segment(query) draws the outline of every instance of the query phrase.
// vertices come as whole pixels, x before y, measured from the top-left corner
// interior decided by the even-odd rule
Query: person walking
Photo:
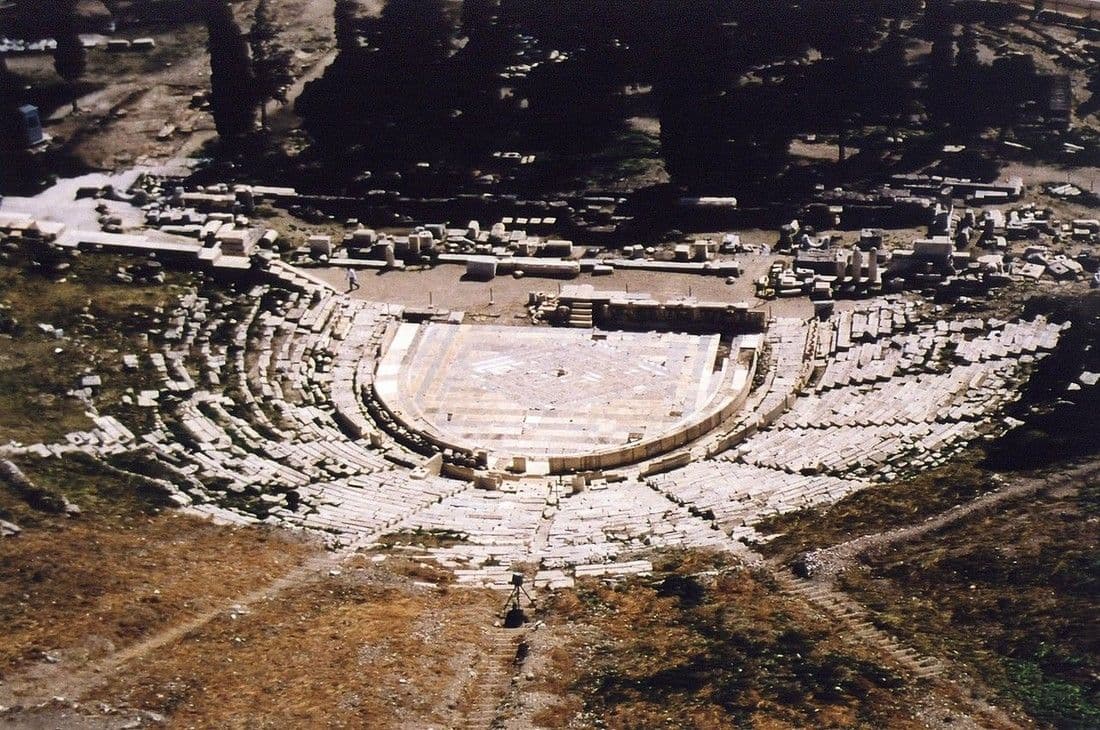
[[[349,267],[347,270],[347,276],[348,292],[360,289],[357,273],[354,269]]]

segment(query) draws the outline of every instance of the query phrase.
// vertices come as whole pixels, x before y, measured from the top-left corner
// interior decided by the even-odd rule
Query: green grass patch
[[[138,514],[152,514],[168,504],[159,492],[150,491],[143,480],[121,475],[109,469],[95,459],[82,453],[74,453],[61,458],[18,457],[12,460],[37,488],[51,495],[63,496],[80,507],[84,513],[93,514],[98,518],[129,518]],[[58,519],[57,515],[37,511],[17,495],[6,482],[0,481],[0,519],[6,519],[26,528],[42,526]]]
[[[122,354],[143,354],[147,348],[139,337],[158,327],[161,309],[176,296],[177,286],[189,280],[189,275],[170,273],[167,284],[146,286],[118,283],[113,276],[119,265],[133,260],[105,255],[85,255],[70,259],[71,267],[63,281],[53,281],[39,274],[24,258],[0,266],[0,306],[19,323],[13,334],[0,335],[0,441],[12,440],[27,443],[58,440],[71,431],[90,428],[83,402],[65,394],[78,387],[80,379],[87,371],[99,375],[104,383],[93,396],[102,412],[115,415],[133,428],[147,426],[146,414],[120,403],[125,392],[151,386],[154,375],[143,357],[143,367],[131,372],[122,368]],[[40,323],[63,331],[60,337],[39,328]]]
[[[620,133],[605,147],[587,158],[591,168],[588,174],[591,187],[604,187],[620,183],[629,179],[659,173],[663,168],[659,140],[645,133],[632,131]]]
[[[60,439],[65,433],[90,427],[91,423],[84,415],[84,405],[77,400],[63,395],[74,386],[82,369],[71,348],[65,348],[63,343],[41,340],[9,340],[4,345],[5,354],[0,355],[0,441],[12,440],[28,443]],[[55,354],[55,349],[60,347],[62,351]]]
[[[759,551],[770,557],[788,560],[805,551],[831,546],[865,535],[912,523],[970,500],[999,486],[992,473],[978,467],[979,454],[972,452],[946,465],[911,478],[870,487],[850,495],[831,506],[807,509],[767,518],[755,527],[764,534],[775,535],[774,539],[756,546]]]
[[[865,570],[851,570],[841,578],[845,588],[874,612],[876,621],[928,654],[954,657],[972,666],[985,682],[1040,721],[1068,728],[1097,727],[1100,714],[1100,643],[1095,632],[1096,596],[1100,594],[1100,497],[1095,480],[1056,492],[1044,492],[1001,505],[999,513],[980,515],[917,541],[864,556]]]
[[[1013,686],[1013,692],[1036,719],[1061,728],[1078,728],[1082,730],[1100,727],[1100,706],[1095,697],[1089,698],[1081,686],[1048,677],[1035,662],[1010,660],[1006,663],[1008,678]]]

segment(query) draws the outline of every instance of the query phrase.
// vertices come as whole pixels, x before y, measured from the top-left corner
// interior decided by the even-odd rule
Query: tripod
[[[534,605],[534,600],[527,592],[523,586],[524,578],[523,573],[513,573],[511,581],[512,589],[511,593],[505,605],[506,610],[504,624],[505,628],[517,628],[526,622],[526,617],[520,604],[520,600],[521,594],[526,597],[531,604]]]

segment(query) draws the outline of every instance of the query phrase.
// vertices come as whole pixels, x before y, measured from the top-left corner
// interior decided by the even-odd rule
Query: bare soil
[[[288,726],[324,722],[327,726],[413,727],[444,726],[461,713],[462,689],[488,669],[478,660],[499,607],[496,594],[417,586],[360,558],[344,566],[342,573],[298,586],[232,619],[213,622],[120,673],[92,695],[96,701],[143,708],[169,716],[173,727]]]
[[[66,144],[68,151],[93,169],[112,169],[141,163],[163,163],[200,150],[203,144],[215,137],[211,114],[191,106],[192,95],[209,89],[209,60],[205,50],[205,30],[200,23],[186,23],[155,29],[142,28],[118,37],[128,37],[135,34],[154,38],[158,47],[148,54],[108,52],[102,44],[88,52],[87,69],[80,83],[91,92],[78,99],[78,113],[71,114],[66,104],[51,113],[46,130],[59,143]],[[274,0],[269,4],[282,28],[282,43],[294,51],[293,59],[299,81],[290,93],[292,99],[300,92],[303,81],[319,73],[330,58],[335,41],[331,38],[333,0]],[[48,55],[22,57],[11,64],[12,70],[39,84],[60,84]],[[272,105],[273,124],[287,130],[296,126],[291,109]],[[252,0],[233,5],[242,29],[247,31],[256,2]],[[371,0],[361,4],[366,12],[378,12],[382,3]]]
[[[35,527],[23,520],[24,533],[17,538],[0,540],[0,619],[5,627],[5,638],[0,647],[0,706],[21,703],[25,694],[35,694],[51,675],[77,671],[167,627],[221,604],[292,569],[318,548],[303,540],[269,530],[223,528],[175,511],[158,514],[131,514],[124,517],[94,516],[74,520],[38,518]]]

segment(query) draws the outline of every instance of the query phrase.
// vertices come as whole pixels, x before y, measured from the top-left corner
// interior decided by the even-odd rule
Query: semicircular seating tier
[[[78,450],[162,487],[176,503],[226,521],[266,523],[317,532],[342,545],[371,545],[389,535],[446,535],[448,539],[416,551],[453,569],[462,582],[507,587],[510,570],[531,568],[542,586],[567,585],[575,576],[646,570],[646,550],[669,546],[699,546],[735,551],[760,538],[754,526],[768,516],[832,503],[875,482],[898,479],[941,463],[973,440],[1006,428],[998,414],[1018,393],[1037,362],[1056,346],[1063,326],[1038,318],[1031,321],[928,321],[911,301],[897,298],[872,299],[820,323],[775,318],[762,340],[722,358],[714,338],[649,333],[643,336],[586,331],[563,339],[543,327],[544,347],[524,340],[528,328],[401,325],[399,308],[352,299],[289,267],[276,266],[272,282],[243,291],[211,283],[183,293],[149,337],[151,349],[128,363],[149,373],[150,388],[128,396],[117,417],[101,416],[89,400],[95,428],[70,434],[64,443],[0,447],[0,454],[30,453],[51,457]],[[492,488],[442,475],[437,438],[489,443],[488,454],[539,458],[631,448],[697,421],[732,397],[742,401],[728,419],[676,453],[682,455],[569,478],[510,474]],[[478,409],[509,406],[523,408],[521,425],[494,442]],[[574,412],[570,440],[537,433],[580,401],[589,405]],[[619,431],[598,425],[601,409],[615,410]],[[463,379],[473,372],[483,379],[460,403],[450,394],[474,387]],[[650,422],[627,402],[633,397],[656,411]],[[489,404],[487,393],[497,388],[504,396]],[[535,347],[527,361],[514,355]],[[400,410],[405,427],[389,415]]]

